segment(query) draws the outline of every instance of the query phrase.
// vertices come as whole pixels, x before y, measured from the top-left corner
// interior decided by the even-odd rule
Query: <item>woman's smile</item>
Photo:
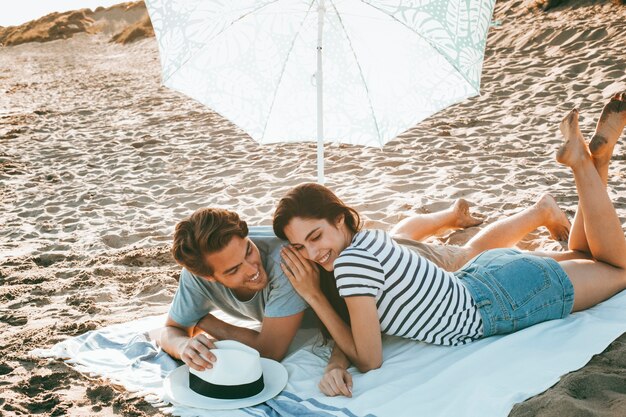
[[[323,219],[313,219],[294,217],[285,228],[285,234],[293,247],[307,259],[315,262],[326,270],[331,272],[334,268],[334,261],[339,255],[349,244],[350,240],[343,221],[340,217],[334,225]]]
[[[325,254],[320,257],[319,257],[314,261],[321,265],[325,264],[330,258],[331,256],[331,252],[333,251],[328,250]]]

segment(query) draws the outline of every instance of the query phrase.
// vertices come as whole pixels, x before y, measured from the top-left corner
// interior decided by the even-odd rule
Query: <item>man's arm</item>
[[[168,316],[166,322],[165,327],[161,329],[156,339],[157,343],[162,349],[173,357],[181,360],[186,364],[199,371],[212,367],[211,363],[216,359],[209,349],[215,348],[211,339],[203,332],[192,336],[193,328],[180,325]]]
[[[217,340],[236,340],[258,350],[261,356],[279,361],[283,359],[299,327],[303,317],[304,312],[300,312],[289,316],[281,317],[265,317],[262,322],[262,326],[260,331],[232,325],[221,320],[210,314],[208,314],[197,323],[196,328],[201,330],[209,334]]]

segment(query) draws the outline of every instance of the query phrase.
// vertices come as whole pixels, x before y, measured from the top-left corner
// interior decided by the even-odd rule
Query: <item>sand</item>
[[[29,357],[29,351],[102,326],[166,312],[176,286],[177,267],[167,251],[176,221],[202,206],[220,206],[239,211],[250,224],[269,224],[275,203],[290,186],[316,179],[315,144],[258,145],[231,123],[197,103],[160,85],[158,53],[154,37],[125,45],[110,43],[111,32],[95,34],[77,33],[69,39],[0,47],[0,415],[161,415],[159,411],[137,396],[98,380],[85,377],[63,363]],[[626,6],[586,1],[566,3],[547,12],[529,12],[522,1],[498,2],[494,18],[500,24],[490,29],[480,95],[443,111],[388,143],[382,150],[333,145],[326,148],[327,185],[366,216],[369,226],[387,228],[413,212],[427,212],[444,208],[460,196],[472,202],[474,212],[488,223],[514,213],[536,201],[542,193],[550,191],[571,218],[578,202],[570,172],[554,162],[554,152],[559,143],[558,122],[574,105],[581,109],[581,129],[589,138],[602,106],[612,93],[626,89]],[[515,407],[511,416],[626,416],[626,336],[622,336],[581,370],[569,374],[546,392]],[[610,171],[609,189],[623,225],[626,220],[626,154],[619,144]],[[551,241],[546,229],[529,234],[519,245],[524,249],[563,249],[563,243]],[[477,231],[470,229],[439,238],[442,243],[464,243]]]
[[[143,1],[128,3],[121,3],[107,8],[99,7],[93,11],[88,8],[61,13],[55,12],[21,25],[8,27],[0,27],[0,45],[9,46],[32,42],[46,42],[61,39],[68,39],[79,33],[114,35],[109,39],[113,42],[125,44],[154,35],[145,4]]]

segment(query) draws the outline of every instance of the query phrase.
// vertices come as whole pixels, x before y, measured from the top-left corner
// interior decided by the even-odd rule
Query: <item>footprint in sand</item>
[[[110,405],[117,394],[111,387],[107,386],[99,386],[93,389],[88,387],[86,391],[86,396],[90,399],[92,403],[99,405]]]
[[[30,415],[37,414],[56,416],[66,415],[69,408],[72,407],[72,403],[68,401],[62,401],[59,395],[47,392],[28,399],[27,401],[23,401],[18,404],[22,408],[21,413],[24,413],[25,409],[29,411],[26,414]]]
[[[16,390],[32,398],[33,397],[43,393],[61,388],[66,388],[70,386],[67,380],[67,373],[59,372],[54,372],[47,375],[35,375],[29,378],[28,380],[19,382],[15,390]]]
[[[0,363],[0,376],[2,376],[10,374],[14,369],[14,368],[5,363]]]
[[[66,259],[66,255],[57,253],[46,253],[48,254],[43,254],[39,256],[32,259],[35,264],[42,267],[47,267],[53,264]]]
[[[28,321],[28,319],[26,315],[14,313],[10,313],[6,314],[1,314],[0,317],[0,322],[6,323],[12,326],[21,326],[25,325]]]
[[[78,295],[71,295],[66,298],[66,304],[71,306],[82,312],[89,314],[95,314],[100,310],[97,306],[95,302],[95,298],[86,296]]]
[[[71,336],[81,334],[91,330],[93,330],[101,326],[101,323],[94,321],[88,321],[86,322],[76,323],[72,323],[64,325],[58,327],[58,331],[63,334],[66,334]]]

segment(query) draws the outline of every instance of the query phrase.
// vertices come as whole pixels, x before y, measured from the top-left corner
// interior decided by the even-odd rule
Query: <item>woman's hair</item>
[[[334,226],[339,216],[344,215],[345,224],[352,233],[357,233],[361,227],[360,216],[356,210],[346,205],[329,189],[317,183],[306,183],[297,186],[292,189],[280,200],[274,213],[273,224],[274,233],[283,240],[287,240],[284,230],[293,218],[297,217],[305,219],[324,219]],[[345,301],[339,294],[333,274],[318,266],[320,273],[320,288],[339,316],[349,325],[350,319]],[[326,327],[320,321],[318,325],[323,336],[325,344],[330,339],[330,335]]]
[[[327,299],[335,311],[344,322],[349,325],[351,323],[348,309],[344,299],[339,294],[333,272],[326,271],[326,270],[318,265],[317,266],[320,273],[320,289]],[[323,344],[325,344],[332,338],[328,330],[318,317],[318,327],[321,332],[323,339]]]
[[[279,202],[275,211],[273,219],[273,227],[275,235],[284,240],[287,240],[284,230],[291,220],[296,217],[307,219],[326,219],[330,225],[335,225],[337,219],[340,215],[344,215],[346,225],[352,233],[357,233],[361,227],[360,216],[356,210],[346,205],[329,189],[317,183],[305,183],[292,188]]]

